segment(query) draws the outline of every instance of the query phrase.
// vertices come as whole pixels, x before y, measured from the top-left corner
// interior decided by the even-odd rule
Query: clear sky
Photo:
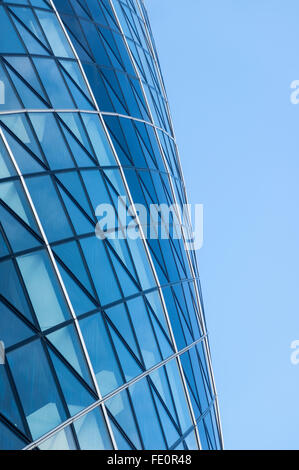
[[[290,364],[291,342],[299,337],[299,106],[290,103],[291,81],[299,79],[299,0],[146,0],[169,97],[190,203],[204,203],[205,217],[204,247],[198,252],[198,258],[224,433],[225,447],[229,449],[299,449],[299,366]]]

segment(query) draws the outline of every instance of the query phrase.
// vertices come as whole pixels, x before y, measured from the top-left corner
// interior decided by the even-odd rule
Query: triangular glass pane
[[[9,254],[9,251],[5,240],[2,233],[1,232],[1,225],[0,227],[0,258]]]
[[[26,84],[13,72],[8,67],[8,71],[13,82],[22,101],[25,107],[25,108],[34,109],[47,108],[47,107],[44,102],[42,102],[34,92],[30,90]]]
[[[95,224],[94,224],[89,220],[87,218],[63,190],[59,187],[60,192],[70,217],[75,229],[78,234],[85,234],[94,232],[95,228]]]
[[[30,321],[32,322],[32,317],[20,283],[19,278],[18,278],[12,261],[8,260],[0,263],[0,294],[5,298],[20,312]]]
[[[42,161],[38,147],[36,142],[25,116],[21,114],[17,114],[15,115],[2,115],[1,120],[11,131],[11,132],[17,136],[19,140],[23,143]]]
[[[11,182],[2,182],[0,185],[0,197],[27,225],[35,227],[33,216],[28,206],[28,202],[22,189],[20,181],[13,181]]]
[[[5,348],[9,348],[9,347],[18,343],[34,335],[34,331],[29,328],[22,320],[7,307],[4,303],[0,302],[0,327],[1,341],[3,341],[5,345]],[[2,367],[0,367],[1,372]],[[1,392],[0,396],[3,394]]]
[[[32,10],[26,7],[11,7],[11,9],[15,14],[26,26],[31,32],[34,36],[35,36],[43,43],[46,48],[47,46],[45,39],[39,26],[33,14]]]
[[[134,449],[124,437],[117,427],[114,424],[112,420],[110,423],[112,428],[113,434],[115,438],[117,445],[118,450],[132,450]]]
[[[72,417],[79,412],[86,408],[94,402],[95,398],[91,394],[79,381],[72,373],[64,363],[50,350],[50,355],[53,362],[58,379],[61,385],[68,408]]]
[[[123,384],[122,376],[119,370],[119,366],[114,354],[110,339],[107,334],[106,328],[100,313],[97,313],[79,321],[82,333],[96,377],[102,396],[104,396],[119,387]]]
[[[42,98],[46,100],[46,98],[37,77],[29,57],[13,56],[4,56],[5,60],[13,67],[15,71],[21,75],[24,79],[28,83],[37,91]]]
[[[22,107],[10,83],[2,65],[0,63],[0,110],[2,111],[13,110],[17,110],[21,108]]]
[[[40,243],[26,228],[1,205],[0,206],[0,218],[3,228],[4,232],[13,251],[16,252],[34,248],[40,245]]]
[[[67,327],[61,328],[50,334],[47,337],[61,354],[82,377],[88,383],[91,388],[93,388],[90,375],[87,369],[87,367],[82,351],[82,347],[79,342],[77,334],[73,325],[68,325]]]
[[[0,22],[1,26],[0,33],[0,53],[26,53],[17,34],[14,29],[8,16],[3,6],[0,6]],[[9,40],[6,39],[9,38]]]
[[[124,293],[126,297],[130,295],[134,295],[140,291],[129,275],[123,267],[119,261],[117,257],[113,252],[112,250],[109,250],[111,258],[112,263],[114,266],[119,280]],[[109,247],[108,243],[107,242],[107,247]]]
[[[16,175],[16,171],[13,165],[9,156],[6,148],[1,138],[0,140],[0,179],[5,178]]]
[[[60,272],[71,302],[77,316],[88,312],[94,310],[97,306],[89,298],[80,287],[60,265]]]
[[[129,401],[127,392],[126,390],[119,393],[112,398],[105,402],[107,408],[126,435],[128,435],[131,441],[137,449],[142,449],[141,444],[139,436],[136,425],[135,419],[132,412],[132,408]]]
[[[85,110],[93,110],[94,108],[91,104],[90,102],[83,93],[72,81],[62,68],[61,69],[64,77],[66,81],[73,98],[76,104],[78,109]]]
[[[165,432],[166,439],[168,443],[168,447],[170,447],[181,437],[170,418],[155,392],[153,390],[156,406],[157,406],[161,421],[163,423],[163,427]]]
[[[16,398],[13,393],[11,386],[8,379],[5,366],[1,364],[0,371],[0,391],[1,389],[0,397],[0,412],[18,429],[25,433],[23,423],[21,418],[20,413],[16,404]]]
[[[152,317],[151,315],[153,326],[161,352],[164,359],[165,359],[170,356],[174,353],[174,350],[172,349],[170,344],[155,318],[152,314]]]
[[[4,132],[6,139],[20,169],[23,174],[40,172],[46,169],[38,163],[36,159],[32,157],[30,153],[26,151],[24,147],[18,143],[16,139],[11,136],[11,134],[4,130]]]
[[[106,310],[107,315],[121,335],[128,344],[139,360],[142,361],[139,354],[134,336],[132,330],[131,324],[130,324],[127,312],[124,304],[119,304],[112,308]]]
[[[118,336],[109,325],[109,329],[117,352],[118,356],[120,362],[127,382],[131,380],[144,372],[140,367],[135,360]]]
[[[69,242],[63,244],[57,245],[54,249],[55,252],[74,275],[84,286],[89,292],[93,293],[90,283],[83,261],[76,242]]]
[[[82,186],[79,176],[77,172],[68,172],[66,173],[62,173],[58,176],[60,180],[73,197],[74,197],[80,205],[90,217],[92,219],[95,215],[92,213],[87,200],[86,195]]]
[[[68,150],[53,113],[29,113],[29,116],[38,139],[40,143],[51,169],[59,169],[72,168],[74,167],[74,163]]]
[[[19,22],[15,20],[15,23],[20,35],[22,38],[30,54],[43,55],[49,55],[49,51],[36,40],[33,34],[29,33]]]
[[[66,138],[70,147],[72,153],[77,163],[78,167],[91,167],[96,165],[96,162],[93,161],[84,149],[79,144],[74,138],[68,130],[63,126],[62,127],[63,131]]]

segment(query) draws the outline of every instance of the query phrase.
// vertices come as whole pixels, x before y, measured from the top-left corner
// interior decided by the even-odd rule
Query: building
[[[187,200],[165,91],[145,6],[141,0],[6,0],[0,2],[0,261],[0,335],[3,363],[0,367],[0,449],[222,449],[221,430],[195,255],[186,249],[186,237],[148,237],[136,206],[184,204]],[[107,204],[119,215],[113,233],[108,237],[95,228],[99,222],[98,204]],[[139,237],[128,236],[134,221],[140,226]],[[120,209],[128,215],[128,222],[119,216]]]

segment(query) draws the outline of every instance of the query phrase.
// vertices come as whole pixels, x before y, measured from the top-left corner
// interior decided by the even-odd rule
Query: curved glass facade
[[[0,365],[0,449],[222,449],[221,430],[195,255],[185,249],[184,237],[147,237],[147,226],[141,226],[138,206],[186,204],[185,189],[165,91],[145,6],[141,0],[2,0],[0,6],[0,339],[5,349],[4,364]],[[95,235],[98,204],[110,204],[118,218],[114,235],[101,240]],[[121,206],[140,226],[140,238],[122,236],[129,227],[119,216]]]

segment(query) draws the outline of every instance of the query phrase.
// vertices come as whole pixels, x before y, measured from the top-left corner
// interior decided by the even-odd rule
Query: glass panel
[[[37,447],[41,450],[75,450],[77,449],[72,432],[70,428],[71,427],[67,427],[53,436],[52,437],[41,444]]]
[[[80,322],[80,326],[89,355],[97,380],[102,395],[105,395],[114,390],[123,384],[123,382],[110,340],[109,339],[101,314],[99,313],[79,321]]]
[[[147,379],[143,379],[132,386],[129,389],[137,419],[144,443],[145,448],[148,450],[162,450],[166,448],[166,445],[163,436],[160,423],[158,419],[147,381]]]
[[[0,6],[0,22],[1,26],[0,33],[0,53],[26,53],[6,13],[3,6]],[[6,39],[9,38],[9,40]]]
[[[182,430],[184,432],[192,426],[192,422],[183,387],[178,367],[176,360],[173,360],[166,365],[167,371],[171,389],[179,419]]]
[[[55,56],[66,57],[70,58],[74,56],[73,55],[69,45],[62,29],[54,13],[50,13],[39,10],[35,10],[45,34],[53,51]]]
[[[51,265],[50,261],[45,252],[37,252],[20,257],[17,259],[30,299],[39,322],[42,329],[48,329],[70,318],[64,299]]]
[[[61,75],[54,60],[45,58],[35,58],[34,62],[49,97],[54,108],[61,109],[74,109],[74,104],[64,83]]]
[[[112,449],[112,445],[108,433],[103,417],[102,413],[99,409],[95,409],[95,410],[84,416],[80,420],[75,421],[74,425],[78,439],[81,450],[108,450]]]
[[[128,394],[127,390],[125,390],[105,402],[106,407],[113,416],[122,429],[137,449],[141,449],[141,444],[135,421],[130,403],[128,398]]]
[[[115,165],[116,162],[109,144],[108,139],[105,133],[98,115],[94,114],[82,114],[82,117],[92,144],[96,155],[100,165]]]
[[[56,121],[52,113],[30,113],[29,115],[34,128],[40,143],[51,168],[55,170],[57,169],[70,168],[74,167],[73,161],[70,155]]]
[[[51,179],[49,176],[41,176],[39,177],[31,178],[26,181],[29,190],[40,219],[47,236],[50,241],[60,240],[61,239],[71,237],[73,234],[68,223],[66,216],[62,207],[55,188]]]
[[[20,450],[25,447],[26,443],[19,437],[15,434],[0,421],[0,449],[7,450]]]
[[[35,440],[59,424],[66,419],[65,413],[62,407],[51,371],[43,349],[39,339],[8,354],[7,359],[12,371],[12,373],[23,407],[31,433]]]

